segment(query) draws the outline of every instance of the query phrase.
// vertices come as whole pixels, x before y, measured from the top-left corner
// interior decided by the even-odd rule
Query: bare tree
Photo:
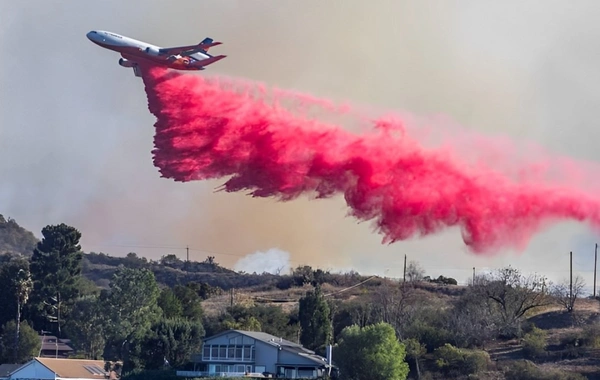
[[[569,280],[564,280],[563,282],[553,285],[550,292],[554,299],[557,304],[565,308],[567,312],[571,313],[574,309],[575,303],[577,299],[580,295],[585,285],[583,278],[578,274],[573,281],[572,288],[572,295]]]
[[[548,291],[545,276],[536,275],[525,276],[517,269],[507,266],[507,267],[497,270],[487,275],[483,275],[475,281],[474,291],[480,295],[488,298],[493,301],[496,306],[501,317],[501,334],[511,336],[520,334],[520,322],[527,312],[534,309],[551,304],[553,300],[548,295]]]
[[[415,313],[414,307],[418,300],[417,294],[414,288],[410,287],[406,287],[394,281],[385,281],[376,291],[373,295],[373,317],[376,322],[385,322],[394,327],[398,336],[403,337],[404,330]]]
[[[450,333],[450,337],[453,344],[457,347],[468,347],[477,346],[484,347],[487,342],[499,334],[499,327],[502,323],[502,318],[498,312],[498,308],[496,302],[471,287],[466,290],[465,294],[453,302],[453,306],[445,320],[445,326]]]
[[[421,267],[419,263],[415,261],[410,261],[406,269],[406,274],[407,282],[411,283],[418,282],[423,280],[425,274],[425,270]]]

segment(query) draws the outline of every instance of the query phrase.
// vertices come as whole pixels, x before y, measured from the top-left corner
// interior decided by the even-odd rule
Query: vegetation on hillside
[[[34,248],[38,241],[32,232],[27,230],[22,227],[13,219],[9,217],[6,218],[0,213],[0,254],[7,254],[31,256]]]
[[[32,248],[32,255],[8,255],[0,265],[1,336],[0,357],[5,362],[24,362],[34,355],[39,346],[32,337],[35,331],[46,330],[71,341],[79,357],[105,360],[112,367],[119,361],[118,371],[128,378],[172,378],[174,369],[190,369],[189,358],[201,349],[202,338],[230,329],[262,331],[302,344],[323,355],[328,343],[334,346],[334,362],[341,370],[341,379],[411,378],[428,379],[578,379],[599,376],[600,327],[597,300],[581,298],[582,280],[578,278],[572,289],[563,283],[553,285],[542,275],[525,275],[510,266],[476,276],[470,286],[457,286],[455,280],[447,277],[428,278],[417,262],[408,263],[406,282],[349,272],[337,274],[303,265],[284,275],[238,273],[223,267],[211,256],[201,263],[183,261],[169,254],[154,262],[131,253],[122,259],[99,253],[84,254],[79,244],[81,233],[74,227],[61,224],[42,229],[43,239]],[[569,363],[569,373],[560,368],[562,362]]]

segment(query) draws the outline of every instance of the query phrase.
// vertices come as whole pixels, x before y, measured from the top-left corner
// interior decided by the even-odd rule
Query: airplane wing
[[[207,37],[197,45],[193,45],[174,47],[163,48],[159,49],[160,54],[169,55],[174,55],[183,53],[187,53],[192,54],[201,51],[207,51],[211,47],[216,46],[222,44],[221,42],[213,42],[212,38]]]

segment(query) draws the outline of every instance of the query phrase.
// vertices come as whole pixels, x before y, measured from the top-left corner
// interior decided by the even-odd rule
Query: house
[[[10,373],[22,366],[21,364],[1,364],[0,367],[0,380],[5,380],[9,378]]]
[[[203,352],[193,356],[194,371],[177,371],[178,376],[190,378],[205,376],[221,376],[240,377],[246,374],[253,374],[253,377],[284,377],[289,379],[300,378],[314,379],[322,377],[332,367],[330,361],[299,344],[262,332],[258,332],[238,330],[229,330],[203,340]]]
[[[70,356],[73,352],[73,348],[69,344],[71,340],[65,339],[58,339],[56,336],[44,335],[40,337],[42,343],[39,357],[58,358],[66,358]]]
[[[24,379],[31,380],[58,380],[69,379],[86,380],[115,379],[117,378],[114,372],[108,373],[104,368],[105,362],[101,360],[69,359],[46,358],[38,357],[21,366],[9,374],[8,380],[15,380]]]

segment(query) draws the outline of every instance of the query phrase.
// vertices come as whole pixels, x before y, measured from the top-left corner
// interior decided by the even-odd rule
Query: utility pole
[[[572,250],[570,253],[570,297],[569,299],[571,303],[573,298],[572,289],[572,282],[573,284],[572,277]]]
[[[473,267],[473,279],[472,284],[474,287],[475,283],[475,267]]]
[[[597,264],[597,255],[598,245],[596,242],[595,247],[595,255],[594,268],[594,272],[593,291],[593,297],[595,300],[596,296],[596,282]]]
[[[186,254],[187,260],[189,263],[189,246],[186,246]]]
[[[407,256],[405,253],[404,262],[404,267],[403,282],[406,282],[406,266]]]

